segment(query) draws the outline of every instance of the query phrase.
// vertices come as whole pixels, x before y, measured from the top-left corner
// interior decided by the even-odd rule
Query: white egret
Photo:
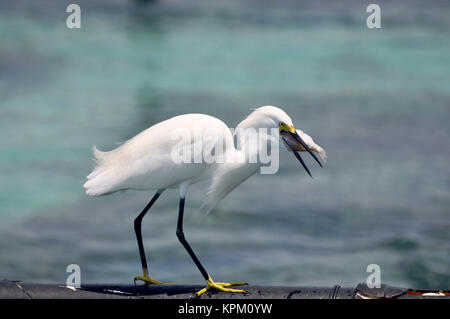
[[[107,195],[118,191],[131,189],[138,190],[156,190],[155,194],[148,204],[135,220],[134,224],[143,271],[143,276],[136,276],[134,280],[142,280],[146,284],[162,284],[162,282],[150,278],[142,240],[141,223],[144,216],[162,193],[167,188],[178,188],[180,197],[179,212],[176,234],[179,240],[191,257],[206,281],[207,286],[198,292],[199,296],[210,289],[231,292],[246,292],[241,289],[225,288],[234,285],[241,285],[245,283],[216,283],[205,269],[184,237],[183,228],[183,217],[186,191],[189,185],[205,179],[210,179],[210,185],[201,209],[207,212],[211,210],[230,192],[258,170],[262,165],[261,161],[251,162],[250,157],[261,150],[265,146],[275,139],[278,152],[278,140],[283,141],[288,150],[293,152],[310,176],[311,174],[298,152],[308,152],[322,166],[314,152],[324,160],[326,156],[325,151],[314,142],[312,138],[303,132],[294,128],[291,118],[282,109],[272,106],[263,106],[255,110],[237,126],[234,135],[226,124],[217,118],[201,114],[188,114],[177,116],[154,125],[133,137],[112,151],[102,152],[93,147],[93,152],[97,165],[84,185],[86,193],[91,196]],[[220,162],[192,161],[197,154],[206,150],[196,148],[199,143],[212,146],[208,151],[211,155],[221,149],[224,161]],[[248,139],[241,133],[252,129],[255,130],[266,129],[276,133],[275,138],[269,134],[262,134],[256,142]],[[188,154],[181,163],[173,160],[174,149],[181,146]],[[191,136],[181,141],[174,138],[173,132],[182,128],[184,133]],[[210,134],[199,134],[199,129]],[[237,146],[233,144],[235,135],[237,139]]]

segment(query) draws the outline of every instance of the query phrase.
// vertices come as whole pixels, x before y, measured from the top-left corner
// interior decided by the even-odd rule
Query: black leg
[[[179,214],[177,226],[176,234],[179,240],[184,247],[187,251],[194,262],[198,268],[205,280],[209,280],[209,276],[190,246],[186,240],[184,236],[183,227],[183,219],[184,207],[185,199],[181,197],[179,207]]]
[[[158,198],[162,192],[163,191],[158,191],[153,197],[144,209],[138,216],[134,221],[134,227],[137,239],[142,267],[145,270],[143,271],[147,270],[147,263],[143,244],[142,237],[141,227],[142,219]]]

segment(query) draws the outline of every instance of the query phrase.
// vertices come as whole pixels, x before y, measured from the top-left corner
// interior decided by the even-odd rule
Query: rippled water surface
[[[189,189],[185,222],[185,234],[205,266],[216,279],[275,285],[355,285],[366,280],[368,263],[381,265],[383,283],[421,288],[450,288],[450,54],[450,5],[444,1],[382,2],[382,30],[368,30],[365,25],[367,14],[361,1],[187,1],[163,0],[148,4],[130,1],[78,1],[82,9],[82,29],[72,31],[65,26],[67,1],[1,1],[0,15],[0,277],[43,282],[65,282],[67,264],[80,264],[83,282],[129,282],[141,271],[132,223],[152,195],[142,192],[127,192],[99,198],[87,198],[81,187],[92,166],[91,144],[107,150],[157,122],[182,113],[206,113],[221,118],[233,128],[253,107],[270,104],[283,107],[292,117],[296,126],[308,133],[327,151],[329,159],[323,170],[308,159],[314,179],[310,179],[291,154],[281,153],[281,169],[277,175],[251,177],[207,216],[195,214],[207,185],[202,183]],[[152,276],[160,280],[181,283],[200,283],[203,279],[176,238],[177,192],[165,192],[144,221],[143,230]]]

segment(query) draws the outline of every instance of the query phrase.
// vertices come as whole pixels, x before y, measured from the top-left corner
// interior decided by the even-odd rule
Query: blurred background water
[[[106,151],[159,121],[182,113],[201,112],[221,118],[233,128],[254,107],[271,104],[284,108],[297,125],[328,151],[329,160],[321,170],[308,159],[315,179],[311,180],[293,157],[283,152],[278,175],[252,177],[226,198],[210,216],[195,215],[207,183],[190,188],[185,225],[186,236],[209,272],[219,281],[246,281],[256,284],[279,285],[354,285],[367,279],[366,265],[379,264],[384,283],[419,288],[450,288],[450,124],[450,3],[446,1],[378,1],[382,10],[382,29],[367,29],[366,1],[236,1],[164,0],[152,2],[80,0],[82,29],[68,29],[65,24],[68,1],[0,1],[0,277],[38,282],[66,282],[66,265],[77,262],[82,268],[82,282],[130,282],[141,270],[132,222],[153,194],[142,192],[128,192],[100,198],[88,198],[81,187],[92,166],[91,144]],[[143,222],[144,240],[153,278],[180,283],[202,283],[201,275],[176,238],[177,192],[166,192]]]

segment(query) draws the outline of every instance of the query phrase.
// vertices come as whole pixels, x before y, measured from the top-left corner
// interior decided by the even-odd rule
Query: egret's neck
[[[251,121],[247,118],[238,124],[234,132],[236,139],[236,150],[246,155],[243,155],[248,159],[257,157],[259,163],[259,155],[263,154],[267,154],[271,152],[272,148],[279,147],[278,142],[279,137],[277,129],[273,128],[273,123],[255,123],[255,121]]]

